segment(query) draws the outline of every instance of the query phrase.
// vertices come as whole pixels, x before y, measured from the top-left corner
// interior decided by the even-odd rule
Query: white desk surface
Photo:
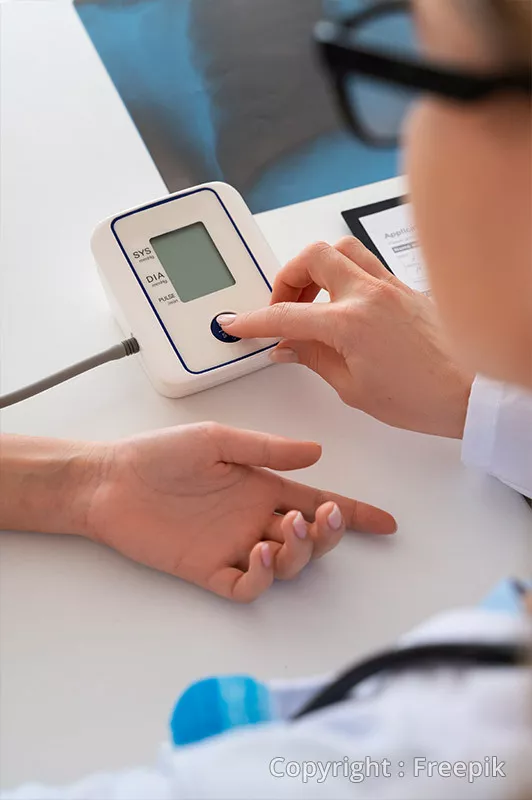
[[[234,606],[184,583],[129,562],[110,551],[80,539],[7,533],[1,534],[0,595],[0,764],[4,788],[29,779],[64,782],[97,768],[115,768],[150,761],[166,732],[166,722],[174,699],[190,680],[211,672],[240,670],[266,678],[314,673],[330,669],[390,640],[435,611],[479,600],[500,577],[524,573],[529,561],[530,512],[520,497],[497,482],[461,466],[459,443],[394,430],[343,406],[329,387],[300,366],[276,366],[193,397],[174,401],[156,395],[134,358],[103,368],[2,413],[2,430],[51,436],[107,439],[165,426],[211,418],[227,424],[317,440],[324,445],[323,459],[299,478],[384,506],[398,517],[398,536],[384,540],[349,534],[338,549],[291,584],[277,585],[253,606]],[[119,337],[91,261],[88,238],[96,221],[114,212],[165,193],[165,188],[69,4],[28,2],[2,5],[1,123],[2,391],[8,391],[114,343]],[[282,262],[313,239],[335,240],[347,232],[339,212],[343,209],[397,194],[398,182],[390,181],[263,214],[259,221]]]

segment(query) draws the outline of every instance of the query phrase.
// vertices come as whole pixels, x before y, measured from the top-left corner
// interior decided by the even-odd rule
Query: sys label
[[[146,247],[143,249],[133,251],[133,257],[140,263],[144,262],[148,260],[154,260],[153,250],[149,247]]]

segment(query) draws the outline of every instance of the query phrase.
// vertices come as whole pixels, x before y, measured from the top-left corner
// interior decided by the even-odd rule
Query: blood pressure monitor
[[[150,379],[158,392],[170,397],[181,397],[246,374],[269,364],[268,352],[277,342],[270,339],[240,340],[225,333],[216,320],[220,314],[253,310],[270,304],[271,288],[268,278],[277,272],[279,264],[240,194],[227,184],[216,182],[201,185],[123,212],[100,223],[93,234],[92,248],[102,282],[116,317],[126,335],[135,337],[140,346],[140,356]]]

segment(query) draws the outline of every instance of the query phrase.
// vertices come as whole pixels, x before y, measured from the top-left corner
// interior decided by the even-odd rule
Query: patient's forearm
[[[86,530],[86,520],[92,497],[97,486],[102,466],[102,451],[100,447],[81,442],[9,435],[3,435],[0,439],[0,529],[11,530],[83,534]]]

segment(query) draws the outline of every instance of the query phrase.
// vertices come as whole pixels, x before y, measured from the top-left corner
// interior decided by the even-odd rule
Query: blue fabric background
[[[76,8],[106,68],[170,191],[208,180],[225,180],[240,189],[254,213],[397,175],[397,153],[367,148],[342,129],[330,92],[311,51],[312,23],[322,14],[322,0],[141,0],[77,0]]]

